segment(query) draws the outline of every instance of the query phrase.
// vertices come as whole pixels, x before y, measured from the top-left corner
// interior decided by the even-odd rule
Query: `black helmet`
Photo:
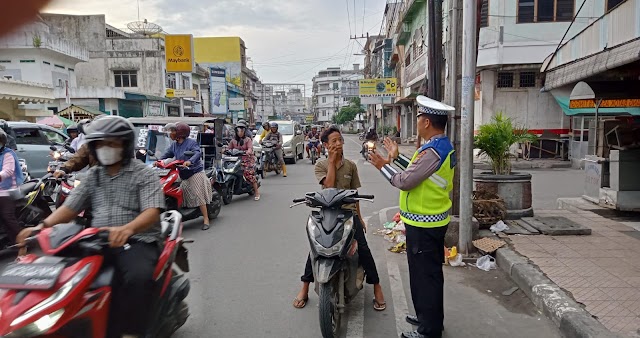
[[[263,122],[262,126],[263,126],[264,129],[269,128],[270,125],[269,122]]]
[[[103,140],[111,138],[116,138],[124,141],[123,153],[123,161],[126,165],[130,160],[134,153],[135,131],[133,124],[124,117],[107,115],[97,119],[90,124],[90,128],[87,128],[86,140],[89,146],[89,148],[94,157],[97,158],[95,147],[95,141]]]
[[[78,132],[86,135],[89,132],[84,128],[92,121],[88,119],[83,119],[77,123],[77,130]]]
[[[8,141],[8,137],[4,130],[0,129],[0,149],[2,149],[7,145]]]

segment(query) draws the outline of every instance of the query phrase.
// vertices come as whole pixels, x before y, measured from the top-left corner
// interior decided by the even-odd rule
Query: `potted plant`
[[[533,216],[531,188],[531,175],[527,173],[512,172],[511,160],[512,156],[510,150],[513,145],[525,142],[533,142],[538,138],[534,135],[529,133],[526,127],[515,125],[512,119],[500,112],[493,117],[491,122],[480,126],[479,130],[474,140],[474,147],[480,150],[480,155],[485,155],[490,159],[491,171],[474,175],[474,181],[477,191],[483,191],[496,194],[505,201],[508,219]]]

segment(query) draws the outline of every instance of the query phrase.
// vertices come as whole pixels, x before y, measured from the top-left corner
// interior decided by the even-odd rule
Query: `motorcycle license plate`
[[[11,263],[6,266],[0,275],[0,289],[35,290],[47,290],[53,288],[66,265],[59,263],[37,263],[25,264]]]
[[[169,174],[170,170],[171,169],[158,169],[155,171],[158,176],[163,177]]]

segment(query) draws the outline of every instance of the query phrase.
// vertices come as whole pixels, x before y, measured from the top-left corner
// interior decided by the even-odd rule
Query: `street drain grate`
[[[638,240],[640,240],[640,231],[619,231],[622,233]]]
[[[574,235],[591,235],[592,230],[564,217],[554,216],[548,217],[528,217],[522,218],[522,220],[545,235],[559,236]]]

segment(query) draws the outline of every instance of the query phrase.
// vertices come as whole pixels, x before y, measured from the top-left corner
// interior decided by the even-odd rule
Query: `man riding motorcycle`
[[[59,178],[67,174],[74,172],[79,171],[88,166],[93,167],[99,164],[98,160],[95,157],[90,150],[88,144],[84,143],[83,145],[79,147],[70,159],[63,163],[59,169],[55,171],[53,175],[55,178]],[[85,122],[82,127],[82,131],[84,136],[84,133],[90,133],[89,128],[89,123]]]
[[[149,309],[152,305],[154,284],[152,277],[160,252],[160,210],[164,208],[164,197],[157,175],[142,162],[133,160],[135,140],[134,126],[124,118],[117,116],[106,116],[93,122],[87,137],[87,144],[92,155],[99,160],[100,165],[89,170],[83,184],[74,189],[61,207],[36,227],[24,229],[18,237],[18,242],[22,243],[37,230],[58,224],[71,222],[79,212],[91,206],[93,213],[92,227],[98,227],[109,232],[110,249],[105,252],[105,260],[114,266],[117,274],[114,283],[107,338],[120,338],[123,334],[142,335],[147,327]]]
[[[69,137],[69,138],[67,141],[69,144],[78,137],[79,134],[78,129],[78,125],[74,123],[74,124],[69,125],[66,129],[66,132]]]
[[[279,127],[277,123],[270,123],[270,131],[262,141],[271,141],[276,144],[275,153],[278,159],[279,163],[282,167],[283,177],[287,177],[287,171],[286,166],[284,162],[284,155],[282,147],[283,145],[283,138],[282,134],[278,131],[278,127]]]
[[[310,131],[306,136],[305,140],[309,141],[306,146],[307,159],[308,158],[310,158],[310,151],[313,146],[317,149],[317,153],[319,154],[321,153],[320,138],[320,134],[317,129],[317,126],[313,126]],[[315,139],[315,142],[310,140]]]

